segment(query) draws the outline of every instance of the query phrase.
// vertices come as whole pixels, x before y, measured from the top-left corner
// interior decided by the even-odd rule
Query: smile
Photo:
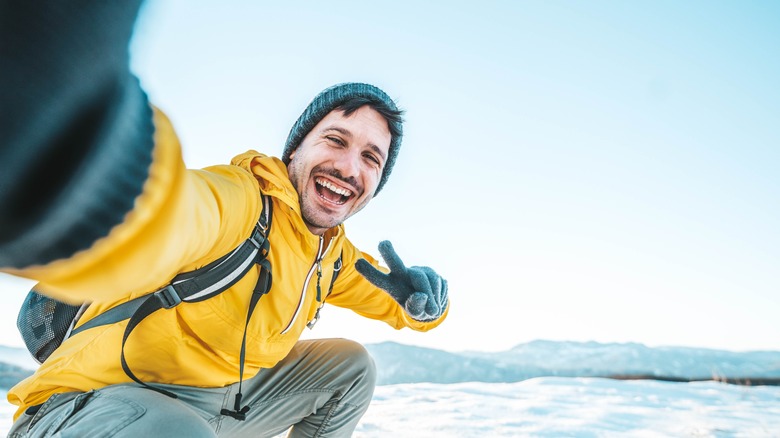
[[[324,178],[316,178],[315,180],[317,193],[322,198],[334,204],[341,205],[347,202],[352,196],[353,192],[345,188],[337,186]]]

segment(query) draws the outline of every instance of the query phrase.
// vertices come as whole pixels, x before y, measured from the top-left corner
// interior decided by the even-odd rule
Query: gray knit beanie
[[[291,155],[314,126],[333,110],[353,98],[362,98],[368,100],[370,105],[376,105],[398,115],[394,121],[386,118],[391,135],[391,141],[384,169],[376,190],[375,195],[379,193],[389,177],[400,148],[402,137],[402,122],[399,111],[392,99],[380,89],[370,84],[358,83],[344,83],[329,87],[316,96],[294,124],[288,136],[282,156],[282,160],[285,164],[289,164],[291,160]]]

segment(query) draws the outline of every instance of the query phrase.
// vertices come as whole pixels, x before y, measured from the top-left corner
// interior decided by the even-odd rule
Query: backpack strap
[[[152,293],[138,297],[114,307],[96,316],[80,326],[71,330],[67,338],[86,330],[99,326],[111,324],[131,318],[141,307],[145,301],[155,298],[159,303],[160,308],[171,308],[182,302],[199,302],[215,296],[231,287],[246,274],[253,264],[258,262],[260,254],[264,260],[268,250],[267,233],[270,228],[271,218],[271,204],[267,197],[261,194],[264,206],[261,216],[256,224],[250,237],[234,250],[207,265],[195,270],[177,275],[168,285]]]
[[[270,290],[271,282],[270,262],[266,259],[270,248],[267,236],[272,218],[272,204],[267,196],[261,193],[263,204],[263,212],[250,237],[231,253],[195,271],[177,275],[169,285],[155,292],[133,300],[124,304],[129,304],[140,299],[140,303],[132,313],[124,332],[121,347],[121,364],[125,374],[140,385],[173,398],[178,397],[172,392],[147,384],[134,375],[126,361],[124,350],[127,340],[133,329],[148,316],[160,309],[170,309],[183,302],[199,302],[217,295],[226,290],[242,278],[255,263],[261,266],[260,275],[251,300],[246,322],[247,326],[259,298]],[[246,338],[246,328],[242,343],[240,372],[242,381]],[[117,316],[124,316],[128,310],[117,312]],[[237,396],[239,402],[241,397]]]
[[[261,271],[249,303],[240,352],[239,375],[239,381],[238,390],[234,402],[234,410],[222,409],[220,414],[231,416],[237,420],[242,421],[246,419],[246,414],[250,409],[248,405],[241,407],[242,399],[242,388],[246,349],[246,340],[249,323],[254,310],[261,297],[267,293],[270,289],[272,284],[271,267],[270,263],[265,257],[257,263],[261,265]]]

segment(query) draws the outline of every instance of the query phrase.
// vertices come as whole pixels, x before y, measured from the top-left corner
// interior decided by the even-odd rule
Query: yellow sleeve
[[[149,292],[166,283],[179,272],[195,269],[229,252],[248,236],[260,212],[258,182],[250,172],[237,166],[216,166],[202,170],[186,170],[182,159],[180,144],[168,119],[160,110],[154,110],[155,140],[152,165],[142,193],[135,201],[135,206],[122,223],[113,228],[107,236],[97,241],[89,248],[66,259],[57,260],[46,265],[5,272],[39,281],[37,289],[59,300],[71,302],[98,301],[112,301]]]

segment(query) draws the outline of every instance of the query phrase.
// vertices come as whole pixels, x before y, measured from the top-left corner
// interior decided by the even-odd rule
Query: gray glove
[[[406,267],[396,253],[389,241],[382,241],[379,245],[379,251],[390,270],[389,275],[381,272],[364,259],[358,260],[355,265],[357,271],[373,284],[389,293],[405,310],[413,319],[423,322],[431,321],[441,317],[448,304],[447,282],[432,269],[428,267]]]

